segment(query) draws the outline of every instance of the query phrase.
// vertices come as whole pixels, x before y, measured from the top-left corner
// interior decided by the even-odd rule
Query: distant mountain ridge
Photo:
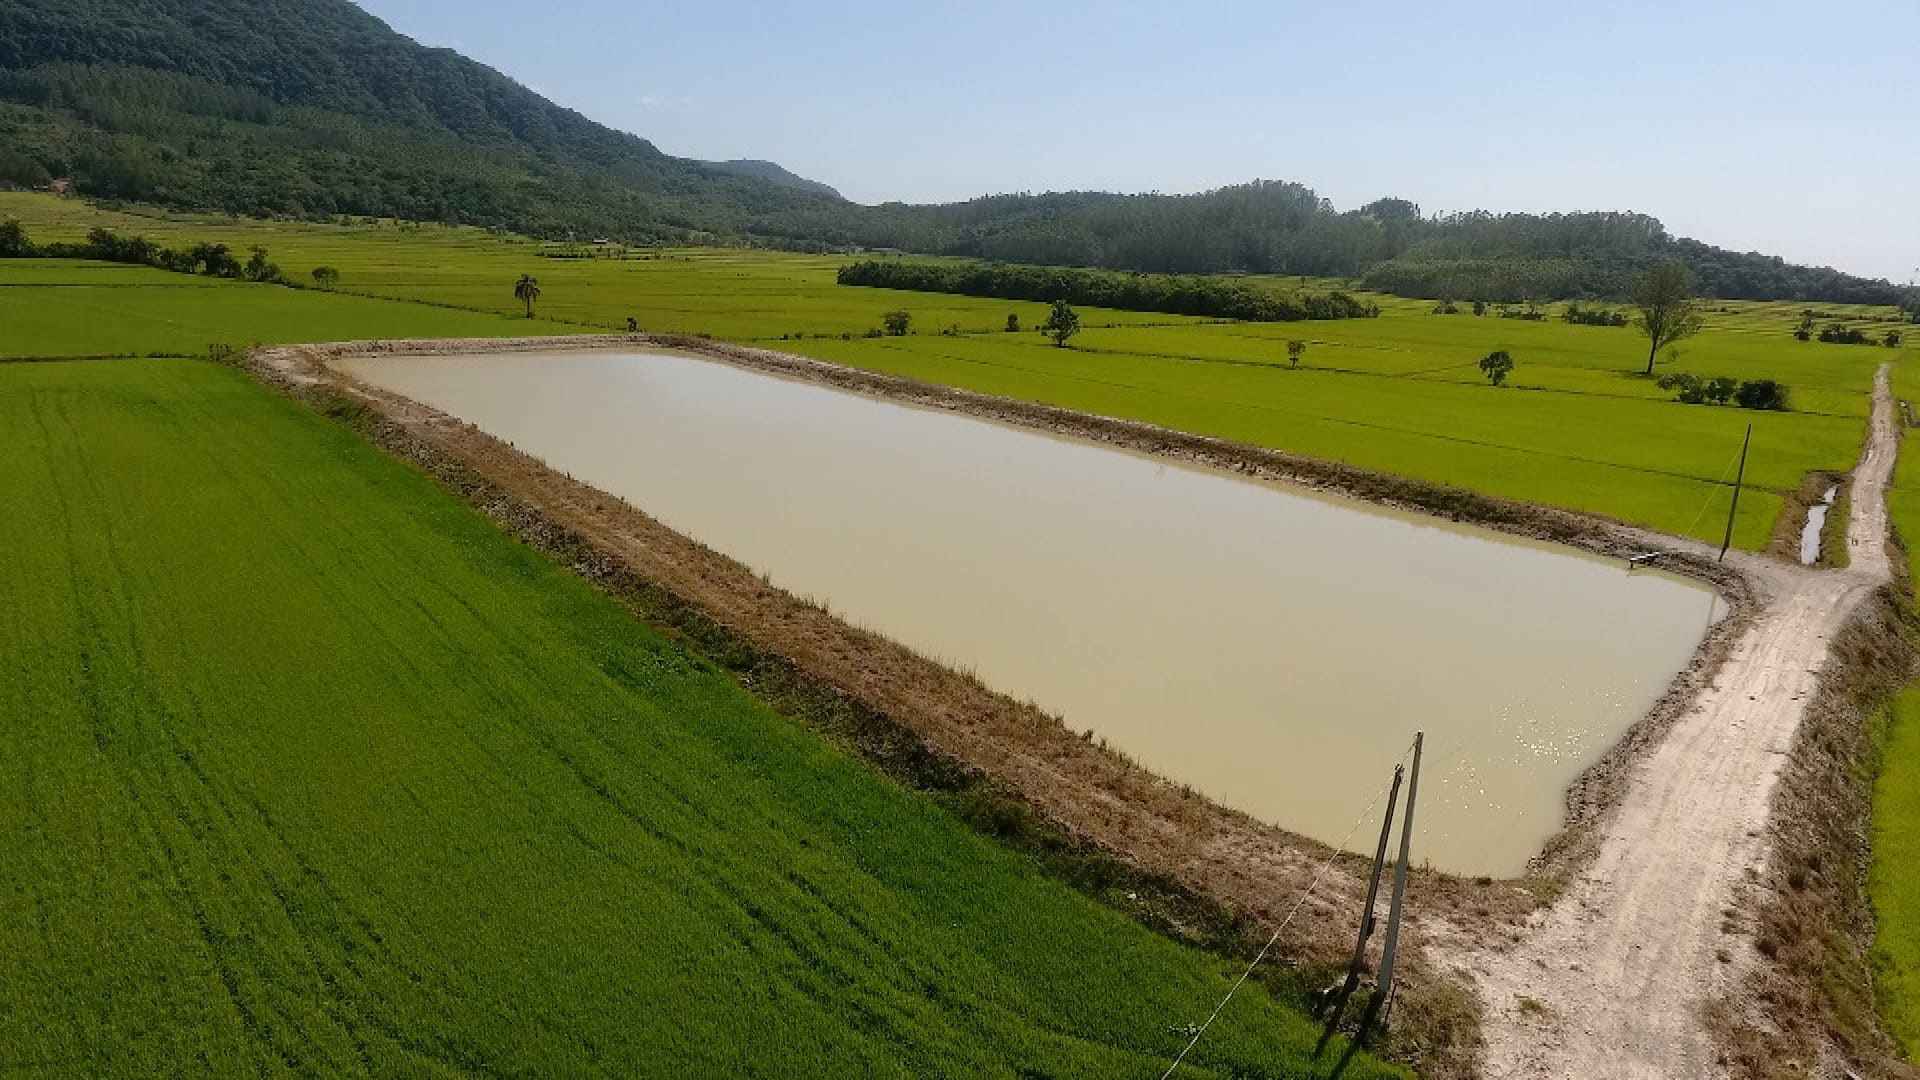
[[[1345,277],[1407,295],[1505,300],[1620,296],[1635,273],[1661,259],[1685,260],[1710,294],[1731,298],[1890,303],[1904,294],[1889,283],[1670,237],[1655,218],[1633,213],[1471,214],[1432,219],[1407,200],[1387,198],[1344,212],[1297,182],[1257,181],[1184,197],[1078,192],[990,196],[949,205],[857,205],[830,187],[759,159],[707,162],[670,156],[642,137],[605,127],[454,51],[420,45],[346,0],[3,0],[0,4],[0,184],[33,186],[68,177],[80,194],[256,215],[374,215],[498,227],[543,237],[608,236],[631,242],[739,241],[807,250],[877,247],[1032,263],[1175,272],[1252,272]]]

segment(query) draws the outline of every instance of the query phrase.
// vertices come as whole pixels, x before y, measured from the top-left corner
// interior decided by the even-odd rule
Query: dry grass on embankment
[[[407,399],[362,385],[327,366],[333,356],[387,352],[662,345],[906,403],[951,410],[1344,494],[1617,556],[1646,550],[1646,536],[1605,521],[1137,424],[983,396],[769,352],[689,339],[596,338],[501,342],[382,343],[282,348],[255,354],[250,364],[263,378],[355,426],[379,446],[414,463],[506,528],[624,601],[638,616],[684,637],[784,711],[846,745],[895,777],[946,801],[983,830],[1042,858],[1058,874],[1163,931],[1234,952],[1263,939],[1331,854],[1326,847],[1222,807],[1067,729],[1058,719],[768,585],[748,568],[664,526],[622,501],[563,475],[471,426]],[[1687,706],[1744,624],[1748,592],[1742,578],[1710,563],[1682,557],[1669,564],[1717,584],[1735,606],[1654,710],[1568,791],[1568,827],[1549,848],[1536,875],[1512,883],[1419,872],[1409,930],[1413,954],[1386,1051],[1436,1077],[1469,1075],[1478,1034],[1472,993],[1438,975],[1421,957],[1427,925],[1442,919],[1451,932],[1508,934],[1583,863],[1587,836],[1616,798],[1627,768]],[[1334,855],[1332,866],[1280,942],[1270,979],[1296,994],[1316,986],[1345,960],[1363,886],[1364,860]]]
[[[1835,640],[1818,689],[1800,725],[1774,797],[1767,866],[1754,882],[1749,908],[1736,916],[1751,921],[1756,963],[1750,964],[1739,1001],[1715,1003],[1708,1018],[1732,1076],[1769,1080],[1808,1076],[1915,1077],[1879,1024],[1870,956],[1875,919],[1866,891],[1875,760],[1892,695],[1912,677],[1915,660],[1913,616],[1898,584],[1885,587],[1866,602]],[[1729,934],[1728,949],[1745,948],[1744,939]]]

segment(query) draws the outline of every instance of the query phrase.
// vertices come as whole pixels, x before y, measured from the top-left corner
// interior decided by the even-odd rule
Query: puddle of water
[[[1800,542],[1800,560],[1803,565],[1811,565],[1819,560],[1821,549],[1821,537],[1829,511],[1837,496],[1837,485],[1828,487],[1821,502],[1809,507]]]
[[[1715,593],[1687,579],[1483,530],[943,412],[918,409],[670,353],[562,352],[400,357],[347,362],[351,373],[467,420],[756,569],[791,591],[1062,716],[1075,731],[1093,730],[1147,766],[1257,817],[1336,844],[1421,727],[1429,733],[1415,850],[1419,859],[1464,874],[1516,875],[1563,819],[1563,789],[1650,707],[1722,611]],[[1370,822],[1351,843],[1370,843]]]

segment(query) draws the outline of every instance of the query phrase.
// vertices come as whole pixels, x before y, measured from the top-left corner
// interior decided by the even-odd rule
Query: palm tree
[[[514,288],[514,295],[516,299],[522,301],[526,306],[527,318],[534,318],[534,304],[541,294],[541,290],[537,281],[533,276],[523,274],[519,279]]]

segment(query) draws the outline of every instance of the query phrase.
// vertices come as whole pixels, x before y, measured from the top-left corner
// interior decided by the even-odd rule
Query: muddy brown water
[[[1802,565],[1812,565],[1820,559],[1822,535],[1827,517],[1837,496],[1838,486],[1834,485],[1827,489],[1821,501],[1809,507],[1801,536],[1799,556]]]
[[[1074,731],[1091,730],[1148,767],[1257,817],[1330,843],[1370,849],[1375,821],[1353,825],[1419,727],[1429,732],[1415,842],[1416,859],[1465,874],[1516,875],[1562,821],[1564,788],[1651,707],[1723,609],[1715,593],[1694,581],[1504,534],[940,411],[916,408],[674,353],[561,352],[369,358],[342,362],[349,373],[462,418],[766,574],[778,585],[1061,716]]]

